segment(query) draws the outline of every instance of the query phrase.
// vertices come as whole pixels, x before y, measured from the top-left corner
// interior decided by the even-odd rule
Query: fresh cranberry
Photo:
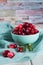
[[[17,48],[17,46],[18,45],[14,44],[14,48]]]
[[[32,25],[32,23],[27,23],[30,25]]]
[[[25,32],[22,32],[22,35],[25,35]]]
[[[13,32],[13,34],[17,34],[18,36],[18,31],[14,31],[16,32]]]
[[[34,30],[36,28],[34,24],[32,27]]]
[[[17,52],[23,52],[23,48],[21,47],[17,47]]]
[[[23,28],[22,24],[19,24],[18,26],[21,30]]]
[[[17,48],[17,45],[15,44],[12,44],[8,45],[8,48]]]
[[[36,25],[31,24],[33,23],[24,22],[23,24],[19,24],[14,30],[13,33],[19,35],[27,35],[36,34],[38,31],[35,26]]]
[[[31,30],[31,34],[34,34],[35,33],[33,29]]]
[[[31,31],[31,27],[29,27],[28,30]]]
[[[31,31],[27,29],[26,32],[26,34],[29,34],[30,32]]]
[[[12,52],[10,52],[6,55],[10,58],[13,58],[15,54]]]
[[[27,29],[23,28],[23,32],[26,32],[26,30]]]
[[[33,26],[32,23],[29,23],[29,27],[33,28],[31,27]]]
[[[21,35],[23,33],[19,31],[19,35]]]
[[[28,22],[24,22],[23,27],[28,27],[29,26]]]
[[[16,27],[14,29],[15,31],[19,31],[17,30],[20,28]]]
[[[3,57],[7,57],[7,54],[11,51],[8,50],[6,50],[2,52]]]
[[[37,29],[34,30],[36,34],[37,32],[38,34],[38,30]]]

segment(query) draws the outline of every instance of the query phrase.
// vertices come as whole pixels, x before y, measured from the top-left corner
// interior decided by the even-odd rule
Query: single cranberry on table
[[[2,52],[2,56],[5,57],[7,57],[7,54],[11,51],[8,50],[6,50]]]
[[[7,57],[12,58],[16,55],[12,52],[9,52],[7,55]]]
[[[9,47],[7,48],[14,48],[12,49],[17,48],[17,45],[15,44],[11,44],[7,46]]]
[[[17,52],[23,52],[23,48],[21,47],[17,47],[16,51],[17,49]]]

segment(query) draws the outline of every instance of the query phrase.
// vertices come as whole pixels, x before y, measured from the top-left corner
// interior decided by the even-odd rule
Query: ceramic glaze
[[[38,33],[31,35],[18,35],[11,33],[12,37],[14,41],[22,44],[22,43],[25,44],[31,44],[37,41],[39,37],[39,31]]]

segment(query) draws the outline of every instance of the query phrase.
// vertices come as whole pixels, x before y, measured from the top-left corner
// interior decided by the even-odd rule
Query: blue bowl
[[[35,34],[31,35],[18,35],[14,34],[11,32],[12,37],[15,42],[23,44],[32,44],[38,40],[39,36],[39,32]]]

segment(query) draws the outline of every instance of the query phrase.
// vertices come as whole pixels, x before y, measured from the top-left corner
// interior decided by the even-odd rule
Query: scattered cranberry
[[[12,52],[10,52],[6,55],[10,58],[12,58],[16,55]]]
[[[23,48],[21,47],[17,47],[17,52],[23,52]]]
[[[14,48],[17,48],[17,46],[18,45],[14,44]]]
[[[17,45],[15,44],[12,44],[8,45],[8,48],[17,48]]]
[[[3,57],[7,57],[7,54],[11,51],[7,50],[4,50],[6,51],[2,52]]]

